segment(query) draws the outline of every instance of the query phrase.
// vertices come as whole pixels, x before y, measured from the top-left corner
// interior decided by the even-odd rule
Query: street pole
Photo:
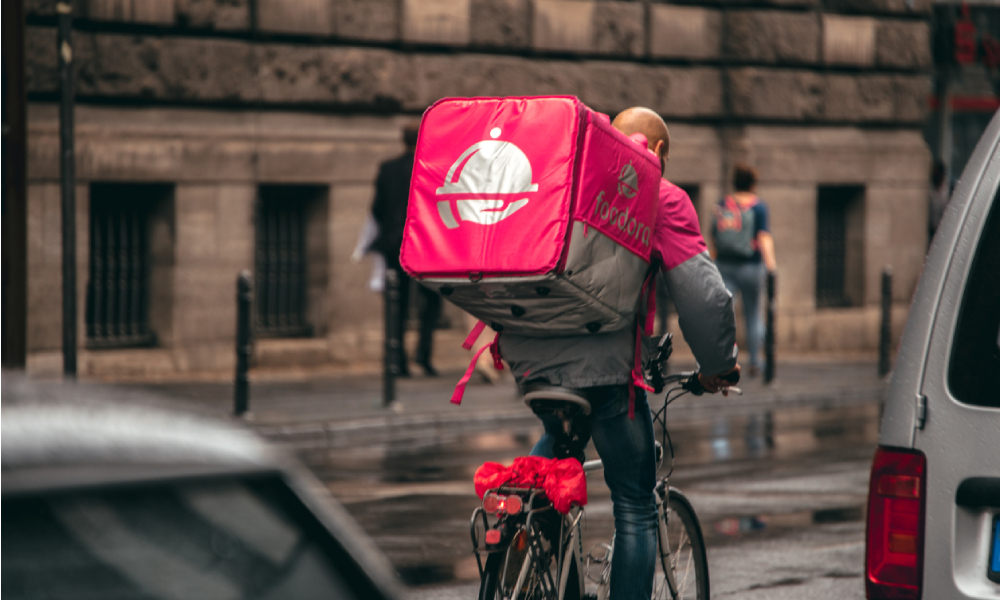
[[[400,355],[400,325],[399,312],[400,284],[398,272],[394,269],[388,268],[385,274],[384,298],[385,302],[385,326],[383,407],[388,407],[395,400],[395,380],[399,373]]]
[[[776,273],[772,271],[768,271],[766,278],[766,292],[767,296],[766,307],[766,325],[764,345],[765,361],[765,365],[763,377],[765,383],[771,383],[774,378],[776,369],[775,360],[775,322],[776,318],[775,309],[776,281]]]
[[[878,370],[879,376],[885,376],[890,370],[891,323],[892,281],[892,268],[887,266],[883,269],[881,285],[881,323],[879,349],[879,357]]]
[[[239,274],[237,282],[237,325],[236,348],[236,370],[234,388],[234,416],[240,416],[247,412],[249,405],[249,381],[248,372],[250,356],[252,352],[251,314],[252,294],[252,284],[250,272],[244,270]]]
[[[62,240],[63,360],[65,378],[77,378],[77,302],[76,279],[76,243],[75,228],[76,222],[75,195],[73,102],[74,104],[72,30],[72,5],[68,2],[59,2],[57,6],[58,20],[58,60],[60,84],[60,154]]]

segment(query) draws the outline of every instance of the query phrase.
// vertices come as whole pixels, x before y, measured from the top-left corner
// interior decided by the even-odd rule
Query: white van
[[[888,393],[870,480],[866,548],[866,590],[868,598],[1000,599],[1000,362],[1000,204],[997,200],[1000,166],[1000,112],[983,135],[958,184],[931,247],[910,311]]]

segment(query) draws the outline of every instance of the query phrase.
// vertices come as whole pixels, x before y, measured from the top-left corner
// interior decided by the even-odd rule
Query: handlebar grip
[[[722,379],[730,383],[735,384],[740,381],[740,371],[733,371],[722,376]]]

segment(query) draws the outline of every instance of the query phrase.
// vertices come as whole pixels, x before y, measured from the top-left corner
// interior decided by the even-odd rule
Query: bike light
[[[868,600],[885,599],[919,600],[922,590],[922,577],[926,471],[926,457],[918,451],[880,448],[876,450],[872,466],[869,492],[866,549],[866,592]]]
[[[482,505],[483,509],[486,513],[493,514],[497,512],[500,506],[501,499],[497,494],[489,493],[484,496]]]
[[[485,538],[486,544],[491,545],[495,545],[500,543],[501,537],[501,533],[499,529],[491,529],[486,532]]]
[[[522,509],[523,505],[521,498],[515,495],[507,497],[504,508],[509,515],[514,515],[520,513]]]

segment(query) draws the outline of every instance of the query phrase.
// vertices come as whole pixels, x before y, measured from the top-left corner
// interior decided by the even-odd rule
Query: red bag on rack
[[[482,499],[488,490],[503,486],[542,489],[559,513],[566,514],[573,504],[584,506],[587,502],[586,478],[581,465],[575,458],[553,459],[535,456],[517,457],[509,467],[495,462],[487,462],[477,469],[474,478],[475,489],[478,496]]]

